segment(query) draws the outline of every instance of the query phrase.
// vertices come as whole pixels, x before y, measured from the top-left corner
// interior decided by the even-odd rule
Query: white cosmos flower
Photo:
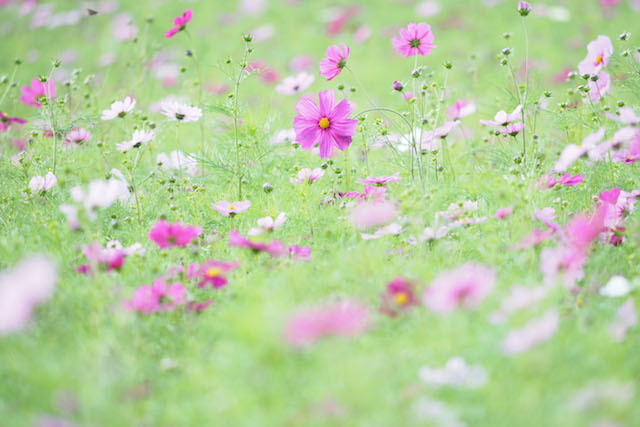
[[[290,76],[286,78],[275,88],[276,92],[286,95],[294,95],[305,90],[310,87],[315,80],[315,76],[306,72],[302,72],[294,76]]]
[[[177,170],[181,170],[192,176],[198,173],[197,162],[193,154],[187,155],[181,151],[175,150],[168,155],[164,153],[157,154],[156,162],[158,163],[162,170],[168,171]]]
[[[126,97],[123,101],[117,101],[113,103],[109,109],[103,110],[102,115],[102,120],[112,120],[118,117],[122,118],[134,108],[136,103],[136,100],[130,97]]]
[[[47,190],[53,187],[57,183],[57,179],[55,175],[50,171],[44,176],[36,176],[31,179],[29,183],[29,188],[34,192]]]
[[[136,130],[133,134],[131,141],[124,141],[116,145],[117,150],[122,152],[127,151],[133,148],[138,148],[154,139],[155,137],[155,132],[152,130],[149,131],[145,130]]]
[[[202,115],[202,110],[197,107],[192,107],[188,105],[170,101],[162,104],[162,108],[161,113],[167,117],[171,121],[177,121],[185,123],[188,122],[194,122],[200,119]]]

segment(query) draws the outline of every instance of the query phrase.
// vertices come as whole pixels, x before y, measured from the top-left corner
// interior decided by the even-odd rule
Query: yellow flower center
[[[234,210],[236,208],[232,205],[231,205],[227,208],[230,210]]]
[[[323,118],[319,121],[319,126],[323,129],[327,129],[328,127],[329,129],[330,123],[327,117]]]
[[[601,55],[596,58],[596,65],[600,65],[603,61],[603,55]]]
[[[408,302],[409,298],[406,292],[399,292],[395,294],[394,297],[395,302],[399,305],[404,305]]]
[[[219,276],[222,274],[222,270],[219,268],[215,267],[211,267],[206,271],[206,275],[211,278],[214,278]]]

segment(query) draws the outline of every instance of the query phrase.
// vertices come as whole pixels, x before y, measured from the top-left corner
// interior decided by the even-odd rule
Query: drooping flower
[[[192,107],[188,105],[179,103],[178,102],[168,101],[161,104],[162,109],[161,113],[167,117],[171,121],[177,121],[182,123],[198,121],[202,115],[202,110],[197,107]]]
[[[55,263],[50,259],[42,255],[33,255],[22,261],[12,269],[0,272],[0,336],[6,335],[20,331],[27,327],[32,317],[34,309],[51,298],[55,289],[58,275]]]
[[[30,180],[29,184],[29,188],[34,192],[44,191],[48,190],[57,184],[57,179],[53,172],[49,171],[45,176],[35,176]]]
[[[284,336],[285,340],[295,348],[307,348],[320,339],[327,336],[337,336],[350,337],[359,335],[368,329],[370,314],[368,308],[352,301],[344,301],[336,303],[302,310],[295,314],[288,320]]]
[[[320,168],[316,168],[312,170],[308,168],[302,168],[298,173],[297,178],[290,178],[290,182],[294,184],[303,184],[305,183],[310,184],[321,178],[324,174],[324,171]]]
[[[579,63],[578,68],[579,75],[587,75],[598,74],[602,69],[608,65],[610,57],[612,56],[614,49],[609,36],[599,35],[596,39],[587,45],[587,55],[585,59]]]
[[[290,76],[284,79],[280,84],[275,87],[276,92],[286,95],[294,95],[298,93],[302,92],[309,88],[315,80],[315,76],[306,72],[302,72],[294,76]]]
[[[15,117],[11,117],[1,111],[0,112],[0,132],[2,132],[7,131],[12,124],[23,124],[27,123],[27,121],[23,119]]]
[[[225,200],[219,202],[211,204],[211,207],[225,217],[234,216],[239,213],[243,213],[251,206],[251,202],[248,200],[243,201],[229,202]]]
[[[202,228],[190,225],[184,226],[179,222],[171,224],[164,220],[158,221],[150,231],[148,236],[150,240],[154,241],[161,249],[176,247],[186,247],[195,239],[202,234]]]
[[[445,314],[451,312],[460,307],[465,308],[473,308],[479,305],[489,294],[493,288],[495,280],[495,275],[491,269],[481,265],[472,263],[468,263],[461,266],[454,270],[444,273],[437,277],[425,291],[423,295],[424,304],[432,311],[438,314]]]
[[[331,80],[341,73],[342,69],[346,66],[348,58],[350,54],[350,49],[345,44],[341,43],[339,46],[335,45],[328,47],[325,53],[325,57],[320,62],[319,66],[321,75],[327,78],[327,82]]]
[[[51,100],[55,98],[56,94],[56,87],[54,82],[50,79],[43,83],[38,79],[36,78],[31,81],[31,86],[23,86],[21,89],[22,94],[19,101],[26,105],[31,105],[40,108],[42,99],[46,99]]]
[[[107,120],[112,120],[116,118],[125,118],[126,114],[132,111],[136,104],[136,100],[132,98],[127,96],[123,101],[116,101],[112,103],[110,108],[106,110],[103,110],[101,119],[106,121]]]
[[[385,292],[381,295],[382,303],[380,308],[380,312],[393,317],[397,316],[400,312],[405,311],[415,306],[419,305],[419,300],[414,289],[415,285],[413,283],[402,277],[398,277],[387,284]]]
[[[552,338],[557,330],[559,322],[559,316],[557,312],[550,310],[541,317],[531,321],[521,328],[510,331],[505,338],[503,342],[503,349],[504,353],[510,356],[516,355],[532,348]]]
[[[388,183],[398,182],[403,179],[399,176],[399,171],[390,176],[383,175],[378,177],[369,176],[365,179],[358,179],[356,182],[363,185],[382,186],[386,185]]]
[[[176,35],[180,31],[185,30],[187,23],[189,23],[193,16],[193,9],[187,9],[181,16],[175,17],[173,23],[174,27],[168,30],[165,34],[165,38],[170,38]]]
[[[137,148],[141,147],[155,138],[155,131],[149,130],[139,129],[141,130],[135,130],[133,134],[132,139],[128,141],[123,141],[122,143],[116,144],[116,150],[124,152],[130,150],[133,148]]]
[[[429,24],[423,23],[410,23],[407,27],[400,30],[400,36],[393,37],[392,42],[394,48],[398,53],[407,57],[418,55],[426,56],[437,46],[433,45],[434,35]]]
[[[471,101],[464,99],[458,99],[455,104],[447,109],[446,114],[449,119],[453,120],[457,120],[475,113],[476,109],[475,104]]]
[[[302,97],[296,105],[296,109],[299,114],[295,117],[293,126],[296,133],[296,141],[300,143],[302,148],[309,151],[319,142],[320,157],[327,158],[331,156],[335,147],[341,150],[348,148],[356,131],[358,120],[348,118],[352,111],[352,107],[346,99],[337,104],[334,90],[328,90],[319,93],[319,106],[311,98]]]
[[[267,231],[272,231],[276,229],[286,221],[287,217],[285,213],[281,212],[276,218],[275,220],[270,216],[264,217],[257,220],[258,227],[253,228],[249,230],[248,235],[251,236],[256,236],[261,234]]]
[[[67,135],[66,139],[69,144],[80,145],[86,142],[92,138],[91,132],[83,128],[78,128],[70,131]]]

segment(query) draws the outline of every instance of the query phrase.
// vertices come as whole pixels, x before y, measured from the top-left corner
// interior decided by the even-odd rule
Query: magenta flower
[[[3,132],[8,130],[11,125],[15,123],[19,124],[23,124],[27,123],[27,121],[23,119],[19,118],[11,117],[1,111],[0,112],[0,132]]]
[[[311,248],[307,246],[301,247],[296,244],[289,247],[289,254],[293,260],[298,261],[298,260],[307,262],[311,260]]]
[[[398,182],[403,179],[399,176],[399,171],[390,176],[384,176],[384,175],[377,177],[369,176],[365,179],[360,179],[355,182],[365,185],[379,186],[383,186],[389,183]]]
[[[584,178],[582,174],[577,174],[579,175],[571,176],[568,172],[558,179],[558,184],[566,186],[576,186],[583,182]]]
[[[326,49],[325,56],[320,62],[319,66],[321,75],[327,78],[327,82],[331,80],[341,73],[342,69],[346,66],[348,58],[351,50],[345,44],[341,43],[339,46],[333,45]]]
[[[432,44],[434,40],[434,35],[429,24],[423,23],[410,23],[407,27],[400,30],[400,36],[393,37],[392,42],[394,48],[398,53],[407,57],[418,55],[427,56],[432,49],[438,47]]]
[[[87,130],[83,128],[77,128],[79,129],[74,129],[69,132],[66,139],[69,144],[74,144],[78,145],[82,144],[86,142],[92,138],[92,134]]]
[[[22,95],[20,99],[21,102],[26,105],[32,105],[38,108],[42,107],[41,102],[43,98],[51,100],[55,98],[56,92],[56,86],[52,79],[44,83],[36,78],[31,81],[31,86],[23,86],[21,89]]]
[[[236,269],[239,264],[237,261],[233,262],[227,262],[211,260],[204,263],[197,271],[197,277],[200,279],[198,285],[201,288],[205,287],[209,285],[216,289],[224,287],[228,282],[226,274]]]
[[[165,33],[165,38],[170,38],[176,35],[180,31],[185,29],[188,22],[192,19],[193,13],[193,9],[187,9],[182,15],[175,18],[173,22],[174,27],[169,30]]]
[[[473,308],[477,306],[487,297],[494,287],[495,275],[491,269],[481,265],[472,263],[468,263],[459,267],[456,269],[439,275],[424,292],[423,297],[424,304],[432,311],[438,314],[445,314],[451,312],[460,307],[467,308]]]
[[[578,70],[581,75],[590,74],[598,74],[602,69],[608,65],[610,58],[614,51],[612,43],[609,37],[600,34],[594,41],[590,42],[587,46],[588,53],[585,59],[579,63]]]
[[[239,213],[243,213],[251,206],[251,202],[249,200],[233,202],[229,202],[225,200],[219,202],[211,204],[211,207],[225,217],[234,216]]]
[[[163,220],[158,221],[150,231],[148,236],[150,240],[154,241],[161,249],[176,247],[186,247],[203,232],[201,227],[191,226],[190,225],[184,226],[179,222],[172,224],[163,219]]]
[[[80,265],[76,270],[82,274],[92,274],[96,270],[103,270],[108,272],[121,269],[124,264],[127,254],[124,250],[115,248],[102,248],[98,241],[84,247],[82,252],[90,264]]]
[[[332,155],[334,146],[341,150],[348,148],[356,131],[358,120],[348,118],[352,111],[352,107],[346,99],[336,105],[335,91],[331,90],[319,92],[319,106],[311,99],[303,96],[297,103],[295,108],[299,114],[295,117],[293,126],[296,133],[296,141],[300,143],[302,148],[309,151],[319,142],[320,157],[327,158]]]
[[[307,348],[320,339],[327,336],[339,336],[350,337],[359,335],[368,329],[370,316],[368,308],[352,301],[344,301],[339,303],[301,310],[288,320],[284,336],[285,340],[295,348]]]
[[[269,253],[272,257],[276,258],[284,256],[289,253],[289,249],[281,242],[276,240],[270,243],[258,242],[253,241],[243,236],[237,230],[231,230],[229,233],[229,246],[234,247],[243,247],[251,249],[256,253],[261,252]]]
[[[125,302],[123,305],[126,310],[132,311],[136,311],[142,314],[150,314],[165,311],[171,311],[181,305],[186,303],[187,289],[180,283],[167,283],[164,279],[160,278],[154,281],[152,285],[144,285],[139,287],[132,296],[131,300]]]
[[[414,290],[414,284],[402,277],[397,277],[386,285],[386,292],[381,295],[382,301],[380,312],[387,315],[394,317],[401,311],[405,311],[419,304],[419,300]]]

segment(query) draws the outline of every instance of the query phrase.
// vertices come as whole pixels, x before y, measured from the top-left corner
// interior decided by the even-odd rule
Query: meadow
[[[640,91],[639,2],[635,0],[471,0],[379,0],[79,1],[0,0],[0,426],[575,426],[606,427],[640,425],[640,337],[638,328],[640,217],[634,208],[640,193]]]

